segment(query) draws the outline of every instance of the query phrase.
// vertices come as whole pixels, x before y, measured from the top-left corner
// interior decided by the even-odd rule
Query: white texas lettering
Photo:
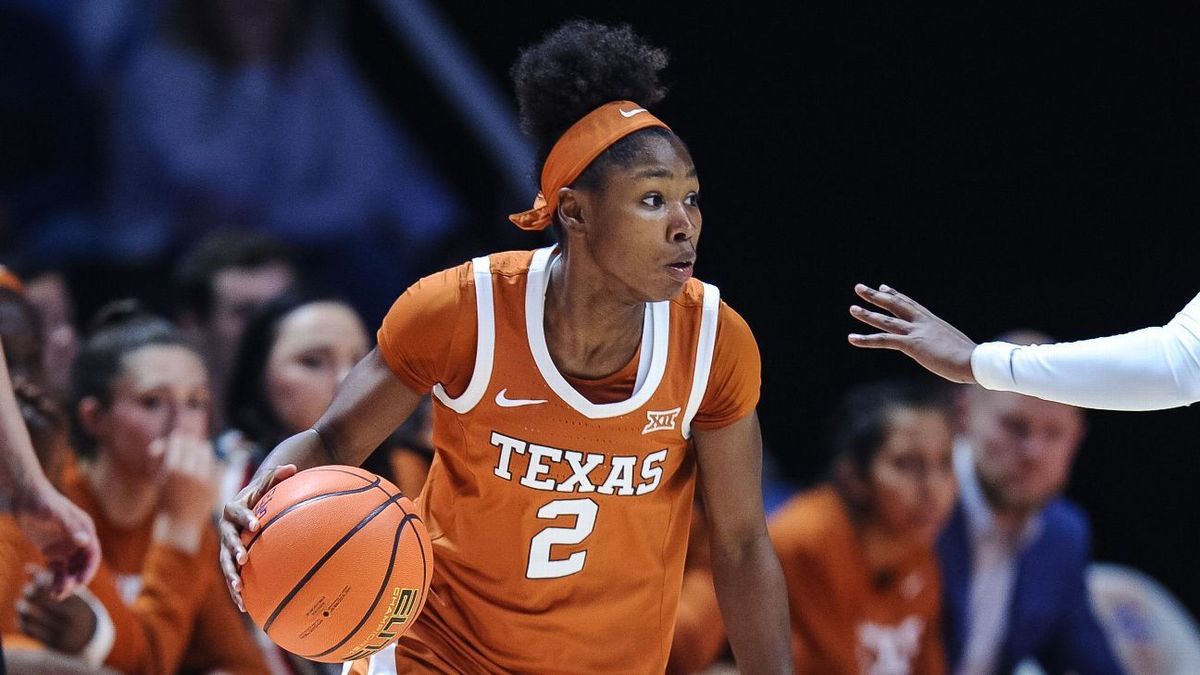
[[[493,431],[490,437],[490,444],[498,449],[494,475],[508,481],[514,480],[514,471],[518,472],[517,483],[532,489],[565,493],[597,493],[621,496],[649,494],[659,488],[664,476],[663,464],[669,455],[666,447],[642,457],[588,453],[542,445],[515,438]],[[522,473],[520,464],[514,467],[514,458],[518,455],[526,456],[527,462]],[[602,478],[598,474],[605,471]]]

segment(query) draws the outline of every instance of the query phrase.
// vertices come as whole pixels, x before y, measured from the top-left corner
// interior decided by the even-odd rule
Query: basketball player
[[[1116,410],[1151,410],[1178,407],[1200,401],[1200,294],[1195,297],[1169,323],[1124,334],[1069,343],[1023,346],[1002,342],[975,344],[966,335],[907,296],[884,285],[877,290],[858,283],[854,289],[860,297],[890,314],[883,314],[856,305],[849,308],[852,316],[885,332],[868,335],[849,334],[849,342],[857,347],[891,349],[903,352],[934,373],[950,381],[979,384],[988,390],[1009,391],[1081,407]]]
[[[572,20],[523,52],[512,70],[524,128],[540,146],[541,192],[534,208],[511,218],[523,230],[554,229],[558,247],[486,256],[419,281],[397,300],[378,331],[379,344],[347,377],[330,407],[312,429],[283,441],[265,460],[254,480],[224,509],[221,563],[236,599],[241,588],[237,565],[247,558],[238,533],[259,527],[251,510],[268,488],[301,469],[328,463],[357,464],[433,390],[436,454],[419,505],[434,544],[435,574],[423,615],[397,643],[399,673],[663,672],[670,649],[695,487],[699,482],[712,528],[713,572],[731,644],[743,673],[791,672],[785,585],[765,527],[760,490],[761,440],[755,409],[759,388],[759,354],[750,329],[711,287],[692,278],[701,223],[697,171],[683,141],[646,109],[665,95],[657,79],[668,57],[625,28]]]

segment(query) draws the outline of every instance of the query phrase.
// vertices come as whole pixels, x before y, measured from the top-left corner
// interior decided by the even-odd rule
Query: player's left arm
[[[694,440],[699,467],[700,486],[711,526],[711,551],[714,581],[729,640],[741,673],[792,673],[792,665],[787,597],[783,574],[767,532],[761,489],[762,443],[757,414],[752,413],[720,429],[694,429]]]

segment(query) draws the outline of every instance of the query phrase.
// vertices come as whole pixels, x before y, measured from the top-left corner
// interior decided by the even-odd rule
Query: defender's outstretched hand
[[[850,306],[850,314],[864,323],[885,332],[870,334],[849,334],[848,339],[853,346],[865,348],[885,348],[902,352],[930,371],[952,382],[975,383],[971,365],[971,356],[976,344],[959,330],[907,296],[885,285],[881,285],[877,290],[863,284],[856,284],[855,293],[869,303],[889,313],[885,314],[856,305]]]

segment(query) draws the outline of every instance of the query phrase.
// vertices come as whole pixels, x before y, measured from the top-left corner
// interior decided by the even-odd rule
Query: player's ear
[[[588,225],[585,195],[580,191],[570,187],[564,187],[559,190],[559,201],[557,215],[566,233],[582,233],[586,231]]]

